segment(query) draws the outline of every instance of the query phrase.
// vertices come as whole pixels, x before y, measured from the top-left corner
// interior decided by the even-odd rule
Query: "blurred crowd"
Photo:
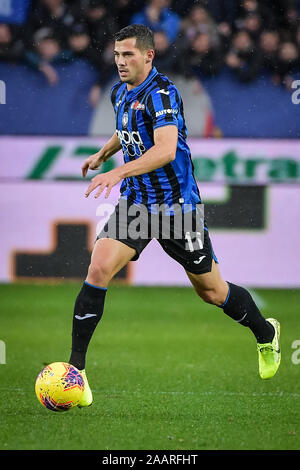
[[[130,23],[146,23],[154,32],[156,54],[154,64],[160,72],[167,74],[179,74],[188,77],[215,77],[225,68],[230,69],[237,79],[244,83],[254,81],[258,76],[268,72],[274,84],[291,87],[293,73],[300,70],[300,0],[278,0],[274,3],[267,0],[145,0],[32,0],[25,25],[0,24],[0,60],[8,62],[21,62],[26,63],[44,75],[51,86],[60,81],[55,65],[61,63],[67,63],[80,59],[85,59],[95,68],[98,78],[91,90],[89,98],[92,105],[96,105],[101,95],[102,90],[115,72],[113,53],[113,34]]]

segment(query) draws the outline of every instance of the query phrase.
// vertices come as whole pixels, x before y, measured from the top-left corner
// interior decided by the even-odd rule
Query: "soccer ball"
[[[55,362],[43,368],[37,377],[35,384],[35,393],[40,403],[48,409],[54,411],[66,411],[78,405],[84,390],[84,380],[79,370],[70,364],[63,362]]]

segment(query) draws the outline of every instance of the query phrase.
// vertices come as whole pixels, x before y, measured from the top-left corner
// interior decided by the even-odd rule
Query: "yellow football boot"
[[[280,342],[280,323],[276,320],[272,318],[268,318],[267,320],[274,327],[275,333],[274,337],[272,342],[266,343],[257,343],[258,356],[259,362],[259,374],[262,379],[268,379],[273,377],[277,371],[279,367],[281,359]]]
[[[79,402],[78,407],[86,407],[91,406],[93,401],[93,397],[92,392],[88,383],[87,377],[86,374],[85,370],[86,369],[80,371],[80,372],[84,380],[84,389],[83,394]]]

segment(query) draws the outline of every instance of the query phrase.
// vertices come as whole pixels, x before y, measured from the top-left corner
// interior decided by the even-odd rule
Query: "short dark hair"
[[[154,36],[152,30],[146,26],[141,24],[134,24],[125,27],[115,34],[115,41],[121,41],[130,38],[136,38],[136,47],[141,50],[154,49]]]

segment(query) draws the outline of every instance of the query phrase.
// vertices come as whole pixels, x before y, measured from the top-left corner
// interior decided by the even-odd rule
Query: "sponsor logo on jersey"
[[[145,110],[145,104],[140,103],[138,100],[134,102],[131,105],[131,109],[138,110],[143,110],[141,111]]]
[[[178,112],[178,110],[176,109],[164,109],[156,112],[156,117],[157,117],[169,114],[177,114]]]
[[[140,134],[139,131],[129,131],[123,130],[121,131],[117,129],[116,132],[119,140],[122,146],[123,152],[128,154],[130,156],[135,156],[137,157],[141,155],[146,151],[146,147],[145,147]]]

